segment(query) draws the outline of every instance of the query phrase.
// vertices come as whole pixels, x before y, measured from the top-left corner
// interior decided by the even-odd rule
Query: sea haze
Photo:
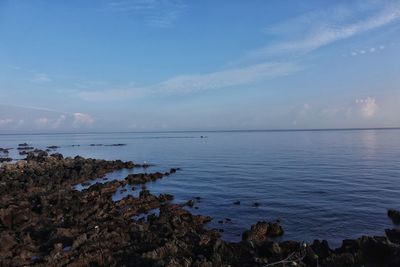
[[[41,149],[51,145],[61,146],[57,151],[67,156],[79,155],[96,158],[130,160],[140,163],[146,162],[156,164],[147,171],[166,171],[173,167],[180,167],[181,171],[164,179],[148,184],[148,188],[153,194],[164,193],[174,194],[177,204],[200,196],[200,201],[196,201],[195,206],[199,209],[189,208],[192,212],[211,216],[215,219],[207,226],[224,229],[223,236],[225,240],[239,241],[241,233],[259,220],[280,220],[286,232],[282,239],[291,239],[309,241],[316,239],[327,239],[332,246],[338,246],[343,239],[360,237],[362,235],[384,235],[384,229],[391,227],[391,223],[385,214],[388,208],[400,209],[400,130],[385,130],[309,131],[243,132],[190,132],[168,133],[139,133],[20,135],[0,135],[0,147],[14,147],[9,156],[20,157],[15,149],[19,143],[26,142]],[[124,178],[127,174],[126,170],[109,176]],[[122,142],[125,146],[103,146]],[[258,207],[252,206],[255,202],[260,203]],[[92,144],[104,144],[101,146],[89,146]],[[234,205],[234,201],[240,201],[240,205]],[[221,219],[225,224],[218,224]]]

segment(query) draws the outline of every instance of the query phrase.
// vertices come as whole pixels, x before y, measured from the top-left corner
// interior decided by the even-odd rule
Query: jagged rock
[[[277,223],[271,223],[263,221],[261,221],[256,224],[251,226],[251,230],[245,231],[242,235],[242,240],[247,241],[251,241],[260,242],[265,240],[270,237],[275,237],[283,235],[284,232],[282,227]]]

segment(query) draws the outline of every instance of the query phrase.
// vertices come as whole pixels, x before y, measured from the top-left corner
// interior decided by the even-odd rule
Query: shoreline
[[[74,158],[65,158],[59,153],[48,155],[47,151],[37,150],[33,152],[28,152],[26,160],[0,165],[0,197],[0,266],[18,266],[25,265],[46,266],[50,265],[63,266],[82,266],[97,265],[126,266],[281,266],[295,262],[299,266],[400,266],[400,229],[385,230],[387,236],[375,237],[363,237],[353,240],[344,240],[342,246],[332,250],[326,241],[315,241],[311,245],[291,240],[275,242],[274,237],[285,235],[282,226],[276,222],[254,222],[250,230],[243,233],[241,242],[234,243],[221,240],[219,229],[208,230],[203,226],[213,218],[200,215],[193,215],[184,208],[192,203],[172,204],[173,195],[163,194],[156,196],[151,194],[145,187],[146,182],[166,178],[180,169],[174,168],[164,172],[130,174],[122,180],[105,181],[101,184],[95,184],[81,191],[74,190],[74,185],[98,178],[114,170],[144,167],[142,165],[129,162],[86,159],[78,156]],[[138,197],[128,196],[118,201],[112,201],[112,195],[126,185],[133,186],[139,193]],[[145,214],[157,208],[159,214]],[[142,219],[136,219],[142,215]]]

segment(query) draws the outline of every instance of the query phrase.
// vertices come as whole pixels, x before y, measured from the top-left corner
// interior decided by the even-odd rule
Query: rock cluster
[[[124,179],[97,183],[82,191],[74,190],[73,185],[100,177],[113,170],[138,167],[133,162],[111,161],[87,159],[81,157],[65,158],[59,153],[49,155],[44,151],[29,152],[25,161],[0,165],[0,266],[193,266],[200,267],[225,266],[314,266],[400,266],[400,234],[398,230],[386,230],[387,237],[364,237],[354,240],[344,240],[342,247],[332,250],[326,241],[316,241],[310,245],[294,241],[285,241],[277,242],[274,238],[283,234],[283,230],[278,222],[258,222],[243,234],[243,240],[238,243],[232,243],[221,240],[218,230],[208,230],[203,226],[212,219],[208,216],[194,215],[184,209],[185,204],[171,204],[173,196],[166,194],[155,196],[145,189],[141,189],[138,197],[128,196],[118,201],[112,201],[112,195],[126,186],[133,186],[136,191],[146,182],[157,180],[174,173],[179,169],[172,169],[164,173],[145,173],[129,175]]]

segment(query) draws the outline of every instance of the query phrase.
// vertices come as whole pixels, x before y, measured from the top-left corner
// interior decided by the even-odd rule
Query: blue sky
[[[111,0],[88,1],[0,0],[0,132],[58,132],[188,130],[270,129],[373,127],[400,127],[400,1],[249,1]]]

